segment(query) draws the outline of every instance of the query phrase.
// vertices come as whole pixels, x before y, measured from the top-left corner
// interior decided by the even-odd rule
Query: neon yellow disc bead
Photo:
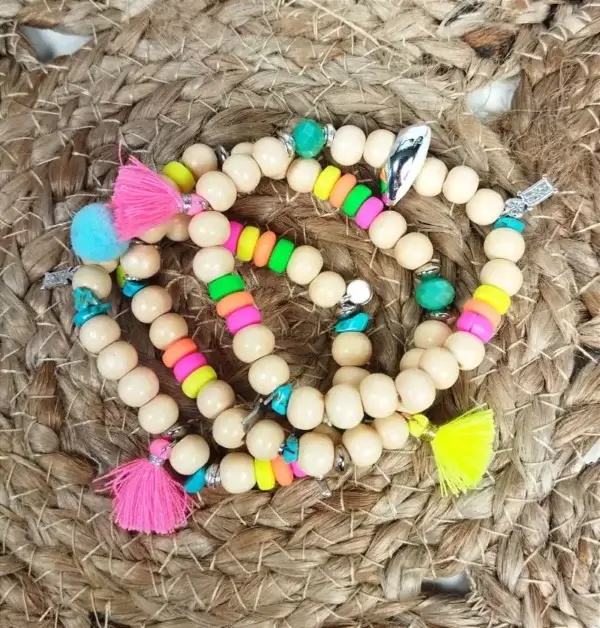
[[[328,199],[335,185],[341,176],[341,172],[339,168],[329,165],[323,170],[322,170],[314,184],[313,192],[319,199],[324,200]]]
[[[180,191],[185,194],[190,193],[194,190],[196,183],[193,175],[189,169],[184,165],[175,161],[171,161],[163,167],[162,173],[176,183]]]
[[[259,238],[261,234],[259,229],[254,226],[246,226],[242,231],[238,240],[236,255],[238,259],[244,262],[248,262],[252,260],[255,249]]]
[[[489,304],[502,315],[507,312],[511,304],[511,299],[506,292],[495,286],[485,284],[478,287],[473,294],[473,298],[474,298]]]
[[[275,486],[275,477],[273,468],[271,462],[268,460],[264,460],[254,459],[254,467],[257,484],[260,490],[272,490]]]
[[[211,366],[205,365],[192,372],[182,383],[182,392],[188,397],[193,399],[197,398],[202,388],[212,381],[217,380],[217,374]]]

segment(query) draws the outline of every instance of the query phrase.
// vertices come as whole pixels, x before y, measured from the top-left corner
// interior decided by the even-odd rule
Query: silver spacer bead
[[[323,128],[325,136],[326,141],[326,145],[327,147],[331,147],[335,134],[335,128],[332,124],[328,123],[326,124],[325,124]]]
[[[225,161],[230,155],[229,150],[228,152],[226,148],[221,145],[218,145],[214,150],[217,157],[217,162],[218,160],[219,167],[222,167]]]
[[[335,456],[334,467],[337,472],[341,473],[345,471],[346,467],[350,463],[350,458],[349,454],[347,450],[343,445],[340,444],[335,447]]]
[[[414,277],[416,281],[421,281],[424,279],[431,277],[436,277],[440,275],[441,265],[440,261],[437,259],[432,259],[431,261],[421,266],[414,271]]]
[[[180,423],[176,423],[161,434],[161,437],[174,441],[180,440],[182,438],[187,434],[187,428]]]
[[[295,146],[295,142],[291,134],[283,132],[277,134],[279,139],[283,142],[286,148],[289,157],[292,158],[296,155]]]
[[[207,467],[205,475],[205,483],[207,487],[212,488],[217,488],[221,486],[220,467],[218,463],[213,463]]]
[[[425,320],[435,320],[446,323],[447,325],[451,325],[455,323],[457,319],[456,313],[452,310],[440,310],[438,311],[428,311],[424,313],[423,318]]]

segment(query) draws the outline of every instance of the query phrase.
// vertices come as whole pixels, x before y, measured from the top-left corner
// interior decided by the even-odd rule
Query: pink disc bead
[[[459,317],[456,324],[457,329],[461,331],[470,333],[478,338],[483,342],[487,342],[494,336],[494,326],[487,318],[473,311],[465,311]]]
[[[240,223],[236,221],[230,221],[230,233],[229,237],[223,246],[231,252],[235,256],[237,251],[238,241],[244,226]]]
[[[151,455],[162,460],[166,460],[170,457],[171,451],[171,443],[168,439],[159,438],[154,440],[150,443],[149,450]]]
[[[253,305],[249,305],[236,310],[228,315],[226,319],[227,327],[231,334],[235,334],[246,327],[257,324],[262,323],[262,313]]]
[[[204,355],[199,352],[193,352],[183,357],[177,361],[173,368],[173,372],[176,379],[179,383],[183,382],[189,375],[199,368],[207,365],[207,361]]]
[[[297,462],[298,461],[295,461],[290,463],[293,473],[295,477],[300,478],[307,477],[308,474],[303,471],[299,466]]]
[[[358,226],[363,229],[368,229],[377,216],[383,212],[384,208],[383,202],[379,197],[371,196],[360,207],[355,217],[355,221]]]

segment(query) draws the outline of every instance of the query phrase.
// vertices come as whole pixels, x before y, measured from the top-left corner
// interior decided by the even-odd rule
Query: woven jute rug
[[[369,627],[600,626],[600,467],[584,458],[600,433],[600,295],[598,249],[600,245],[599,165],[600,13],[595,3],[351,0],[119,2],[1,0],[0,5],[0,264],[0,627],[13,628],[156,626],[166,627]],[[43,273],[75,262],[68,243],[69,220],[84,203],[109,197],[121,146],[155,168],[178,156],[193,140],[227,147],[271,133],[297,115],[395,130],[419,120],[433,126],[432,151],[451,165],[464,163],[478,170],[483,183],[512,195],[546,173],[562,191],[528,219],[525,284],[479,370],[468,374],[439,402],[441,418],[482,401],[497,411],[497,451],[489,473],[477,489],[458,499],[440,496],[426,447],[387,453],[375,468],[329,477],[330,497],[311,479],[271,493],[255,491],[236,497],[206,490],[187,527],[171,537],[129,535],[111,524],[109,500],[92,492],[91,479],[143,450],[147,439],[78,342],[69,290],[42,291]],[[410,276],[339,215],[307,195],[293,195],[284,182],[262,182],[256,194],[238,200],[231,214],[322,250],[329,269],[368,280],[374,288],[373,368],[393,375],[419,317]],[[328,386],[332,374],[330,313],[313,309],[304,293],[277,275],[241,269],[297,379],[308,384]],[[191,270],[193,245],[166,243],[159,277],[222,377],[232,383],[241,400],[252,401],[244,369],[233,359],[230,337]],[[399,208],[414,227],[430,235],[461,301],[475,288],[485,232],[470,225],[462,209],[409,193]],[[470,90],[520,72],[523,76],[510,113],[487,125],[468,113],[464,97]],[[144,363],[160,371],[163,387],[181,401],[186,419],[209,437],[211,426],[200,423],[194,404],[183,400],[149,343],[147,327],[136,322],[115,290],[113,304],[125,334],[139,349]],[[20,27],[45,26],[91,35],[91,41],[73,57],[40,64]],[[442,595],[431,581],[466,571],[472,591],[464,597]]]

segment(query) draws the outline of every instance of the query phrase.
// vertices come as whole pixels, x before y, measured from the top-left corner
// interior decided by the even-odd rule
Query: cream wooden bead
[[[478,190],[472,198],[466,203],[466,214],[473,223],[484,226],[492,224],[498,219],[502,212],[504,207],[504,200],[500,194],[493,190],[484,188]]]
[[[227,382],[217,379],[207,384],[201,389],[196,401],[199,412],[206,418],[210,420],[215,419],[218,415],[234,406],[235,402],[235,394],[233,389]]]
[[[419,348],[413,348],[406,352],[403,356],[400,361],[399,368],[399,372],[410,368],[418,368],[419,366],[420,359],[425,349]],[[448,336],[450,332],[448,328]]]
[[[394,255],[399,265],[408,270],[414,270],[427,263],[433,258],[433,246],[430,239],[424,234],[417,232],[411,232],[402,237],[396,244],[394,250]]]
[[[245,154],[252,155],[254,146],[253,142],[242,142],[237,144],[232,148],[230,153],[231,155],[240,154]]]
[[[286,176],[289,187],[293,190],[300,193],[308,193],[312,192],[316,180],[321,172],[322,168],[318,161],[313,159],[296,158],[290,165],[287,171]]]
[[[96,363],[98,370],[103,377],[108,380],[115,381],[120,379],[138,365],[138,354],[135,348],[130,343],[120,340],[107,346],[99,352]]]
[[[416,192],[420,195],[426,197],[435,197],[441,193],[448,171],[447,166],[439,159],[430,157],[426,159],[421,170],[414,181],[413,186]]]
[[[118,381],[118,394],[121,400],[127,405],[131,407],[139,408],[152,400],[158,394],[159,388],[159,382],[157,377],[153,370],[147,367],[141,366],[137,366]]]
[[[488,259],[503,259],[515,262],[519,261],[525,252],[525,242],[523,236],[515,230],[508,228],[500,228],[491,230],[484,240],[484,251]]]
[[[402,215],[393,210],[387,210],[378,215],[370,226],[368,231],[370,239],[375,246],[383,250],[392,249],[406,232],[407,228],[407,224]]]
[[[436,394],[436,389],[433,381],[427,373],[420,369],[408,369],[399,373],[395,381],[396,388],[400,397],[400,404],[406,411],[412,414],[421,412],[427,409],[434,403]]]
[[[364,414],[361,398],[359,391],[355,386],[348,384],[338,384],[330,388],[325,397],[325,407],[328,420],[335,427],[341,429],[349,429],[357,425],[363,420]]]
[[[268,419],[264,419],[257,422],[249,431],[246,436],[246,446],[250,454],[255,458],[259,460],[271,460],[277,457],[281,446],[285,440],[285,433],[282,427],[275,421]]]
[[[304,245],[296,248],[293,252],[286,268],[286,272],[291,281],[302,286],[310,284],[320,273],[323,265],[323,258],[321,253],[314,247],[308,245]]]
[[[80,331],[79,338],[82,345],[87,351],[94,354],[98,353],[119,339],[121,335],[121,331],[117,322],[112,318],[106,315],[100,315],[92,318],[87,321],[81,326]]]
[[[112,273],[117,268],[119,261],[118,259],[102,262],[96,262],[82,258],[82,264],[89,266],[98,266],[102,268],[108,272],[108,273]]]
[[[310,298],[314,304],[320,307],[332,307],[338,304],[346,291],[346,284],[343,278],[337,273],[330,271],[321,272],[310,284],[308,291]]]
[[[144,279],[154,276],[160,269],[161,261],[159,252],[153,245],[138,244],[130,247],[126,253],[119,260],[125,274],[136,279]]]
[[[242,446],[245,435],[243,422],[248,413],[241,408],[230,408],[220,413],[214,420],[212,427],[212,435],[216,443],[223,447],[230,449],[235,449]]]
[[[161,241],[166,235],[168,228],[168,223],[164,223],[145,232],[137,238],[148,244],[155,244]]]
[[[342,441],[344,446],[347,450],[354,465],[361,467],[370,466],[377,463],[381,456],[383,449],[382,440],[377,432],[374,428],[361,423],[360,425],[345,431],[342,437]]]
[[[336,363],[341,366],[362,366],[368,363],[372,355],[372,344],[368,336],[361,332],[345,332],[336,336],[332,344],[332,356]]]
[[[299,440],[298,465],[304,472],[313,477],[319,478],[324,476],[333,468],[334,464],[335,451],[333,442],[327,435],[310,432],[301,436]]]
[[[428,374],[431,378],[435,386],[439,390],[445,390],[451,388],[456,382],[459,376],[459,366],[457,360],[449,350],[442,347],[432,347],[423,351],[419,364],[419,368]]]
[[[195,434],[188,434],[173,446],[169,459],[170,466],[178,473],[185,475],[192,475],[208,462],[210,455],[210,449],[208,444],[202,436]]]
[[[310,430],[316,427],[322,423],[325,411],[325,404],[323,394],[315,388],[308,386],[302,386],[293,388],[288,404],[287,411],[287,418],[290,424],[294,427],[301,430]]]
[[[226,248],[219,246],[215,246],[199,250],[195,255],[193,261],[193,271],[198,280],[207,284],[218,278],[233,272],[235,265],[235,259],[232,253]]]
[[[254,362],[251,366],[248,373],[248,379],[251,386],[259,395],[269,395],[278,387],[284,384],[289,380],[290,374],[289,366],[285,360],[278,355],[272,354],[261,358]]]
[[[345,125],[336,130],[330,149],[331,155],[334,161],[343,166],[351,166],[360,163],[366,143],[366,135],[359,127],[352,125]]]
[[[332,381],[332,385],[347,383],[353,386],[358,387],[363,380],[369,375],[369,371],[360,367],[350,366],[342,366],[335,373]]]
[[[477,368],[482,362],[485,357],[485,346],[481,340],[475,336],[467,332],[458,331],[451,334],[444,343],[444,347],[450,351],[458,363],[460,370],[471,370]]]
[[[233,338],[233,351],[236,357],[241,361],[245,363],[252,363],[259,359],[272,353],[275,347],[275,337],[273,333],[269,328],[262,324],[256,324],[245,327],[235,334]]]
[[[252,156],[247,154],[235,154],[230,156],[223,162],[222,171],[230,177],[234,183],[239,193],[250,193],[255,190],[259,183],[261,178],[261,171],[258,165]]]
[[[172,241],[177,242],[184,242],[189,240],[189,225],[191,221],[191,217],[182,213],[178,213],[167,222],[167,226],[166,237]]]
[[[110,295],[112,287],[112,281],[109,273],[103,268],[99,266],[85,265],[78,268],[72,279],[72,286],[73,290],[77,288],[89,288],[99,299],[105,299]]]
[[[250,491],[255,485],[256,481],[254,469],[254,460],[249,454],[238,452],[234,452],[224,456],[219,465],[219,472],[222,487],[231,494],[238,494]]]
[[[138,421],[141,427],[150,434],[154,435],[163,433],[173,426],[177,421],[179,417],[179,408],[176,401],[170,396],[165,394],[160,393],[147,403],[140,407],[138,411]]]
[[[326,436],[331,439],[334,445],[340,445],[342,442],[342,433],[333,427],[325,423],[322,423],[316,427],[312,431],[312,433],[322,434]]]
[[[378,169],[382,168],[387,159],[390,154],[396,135],[390,131],[383,129],[379,129],[370,133],[366,140],[363,151],[363,158],[366,163],[371,166]]]
[[[235,184],[229,176],[218,171],[204,173],[198,180],[196,186],[196,193],[206,199],[214,211],[224,212],[231,208],[237,199],[237,190]]]
[[[451,203],[463,204],[468,202],[476,193],[479,183],[479,177],[475,170],[467,166],[456,166],[450,170],[444,182],[442,191],[446,199]]]
[[[416,328],[414,333],[413,342],[416,348],[425,349],[432,347],[438,347],[443,346],[446,340],[452,333],[450,327],[441,321],[432,320],[428,320],[419,324]]]
[[[511,297],[515,295],[520,289],[523,283],[523,276],[522,272],[516,264],[509,260],[499,258],[488,261],[483,267],[480,273],[480,280],[482,284],[492,285],[498,287]]]
[[[383,450],[398,450],[404,448],[409,436],[409,428],[407,422],[399,413],[395,412],[389,416],[382,418],[378,418],[373,421],[372,426],[377,432],[382,442]]]
[[[388,416],[394,412],[398,403],[398,395],[395,386],[394,380],[390,377],[382,373],[374,373],[369,375],[360,383],[359,387],[363,408],[365,413],[373,418],[384,417]]]
[[[278,180],[285,178],[288,167],[290,165],[291,159],[283,142],[277,138],[273,137],[265,137],[258,140],[254,145],[252,155],[259,166],[263,176]]]
[[[135,294],[131,302],[131,310],[136,319],[145,324],[150,324],[160,316],[170,311],[172,307],[172,299],[167,290],[160,286],[156,285],[151,285],[144,288]]]
[[[226,242],[230,234],[230,222],[222,213],[214,211],[206,211],[198,214],[191,219],[189,226],[189,234],[192,241],[198,246],[202,248],[220,246]]]
[[[160,350],[165,350],[169,345],[182,338],[188,336],[188,326],[186,320],[178,314],[172,312],[161,315],[150,324],[149,334],[150,340],[155,347]]]
[[[213,149],[209,146],[205,144],[197,143],[186,148],[181,158],[181,162],[191,171],[196,179],[198,179],[207,172],[216,171],[218,168],[218,162],[217,157]]]

